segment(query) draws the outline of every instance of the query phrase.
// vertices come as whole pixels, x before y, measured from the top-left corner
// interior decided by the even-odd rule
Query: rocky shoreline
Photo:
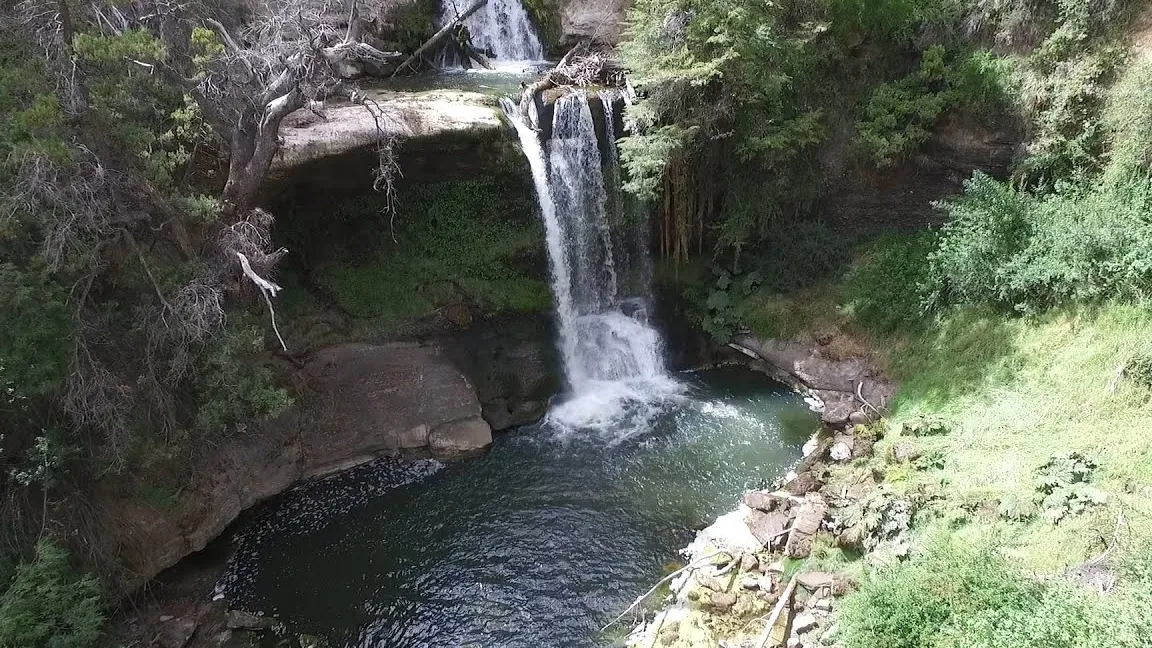
[[[720,517],[681,552],[686,566],[670,576],[664,604],[650,619],[635,626],[626,643],[633,648],[726,646],[811,648],[835,643],[837,598],[856,588],[856,574],[836,570],[832,552],[869,553],[869,559],[883,559],[884,551],[899,553],[902,533],[907,527],[913,505],[909,498],[896,496],[884,483],[884,474],[876,461],[909,462],[916,458],[914,450],[892,457],[876,457],[874,447],[883,430],[882,413],[895,387],[863,358],[834,359],[817,347],[788,341],[741,337],[730,344],[740,362],[770,374],[807,396],[821,415],[822,427],[806,445],[802,462],[772,489],[747,492],[738,508]]]

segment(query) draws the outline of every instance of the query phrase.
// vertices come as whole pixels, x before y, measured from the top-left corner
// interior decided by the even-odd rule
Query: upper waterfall
[[[490,51],[498,63],[527,62],[543,61],[545,57],[544,49],[526,10],[520,0],[489,0],[486,5],[465,21],[473,44],[477,49]],[[463,9],[463,4],[457,5],[455,0],[443,0],[440,16],[440,25],[445,25],[454,20],[459,9]],[[446,61],[445,63],[455,65],[459,61]]]
[[[636,241],[647,241],[644,219],[623,220],[614,136],[615,123],[610,96],[603,100],[606,134],[603,153],[588,95],[580,92],[562,97],[556,102],[551,139],[542,144],[536,131],[522,122],[510,101],[504,105],[518,131],[531,166],[546,232],[559,332],[559,344],[570,396],[551,410],[550,419],[564,428],[604,428],[628,416],[641,422],[656,412],[669,396],[680,393],[681,386],[666,373],[661,335],[648,323],[649,299],[646,280],[621,281],[623,277],[646,276],[647,250]],[[622,222],[624,231],[613,231],[612,222]]]

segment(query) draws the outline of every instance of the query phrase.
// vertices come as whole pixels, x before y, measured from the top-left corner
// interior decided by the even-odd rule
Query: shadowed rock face
[[[302,407],[308,432],[301,435],[306,459],[305,472],[311,477],[344,470],[384,455],[431,450],[439,458],[451,459],[486,448],[491,442],[491,429],[481,417],[481,406],[472,384],[439,349],[408,343],[396,343],[387,345],[349,344],[322,350],[307,364],[307,380],[314,392]],[[438,441],[430,448],[432,438]]]

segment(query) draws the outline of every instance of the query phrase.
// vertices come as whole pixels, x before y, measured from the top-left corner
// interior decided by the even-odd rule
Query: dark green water
[[[383,462],[297,489],[261,513],[249,527],[221,585],[233,606],[274,614],[296,632],[325,635],[335,647],[501,646],[534,647],[596,646],[611,642],[597,630],[657,581],[696,531],[735,506],[742,491],[784,474],[793,466],[817,422],[802,400],[761,375],[744,369],[719,369],[680,376],[690,386],[683,397],[669,404],[647,429],[560,433],[541,423],[498,437],[490,453],[481,458],[452,464]]]

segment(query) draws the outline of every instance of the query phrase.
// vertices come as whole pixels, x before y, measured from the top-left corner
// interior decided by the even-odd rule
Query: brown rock
[[[819,491],[823,486],[823,482],[811,471],[801,473],[794,479],[787,483],[784,488],[789,493],[796,496],[802,496],[810,492]]]
[[[758,560],[755,555],[746,553],[742,556],[740,565],[741,571],[748,572],[755,571],[758,567]]]
[[[429,447],[435,457],[445,459],[455,459],[475,455],[491,445],[492,441],[491,429],[488,423],[478,416],[443,424],[434,429],[428,436]]]
[[[737,595],[727,592],[715,592],[711,598],[711,607],[719,612],[726,612],[731,609],[737,600]]]
[[[234,630],[264,630],[272,627],[274,623],[274,619],[243,611],[235,610],[231,610],[227,612],[226,623],[226,628]]]
[[[834,437],[833,444],[829,451],[829,455],[832,460],[840,462],[848,461],[852,456],[855,444],[855,440],[852,436],[844,434],[839,434]]]
[[[854,407],[850,400],[836,400],[838,401],[826,402],[824,410],[821,415],[821,421],[830,426],[837,427],[847,424]]]
[[[158,635],[153,644],[157,648],[184,648],[191,639],[197,628],[197,621],[189,617],[182,617],[161,624]]]
[[[773,512],[778,506],[779,500],[766,491],[753,491],[745,494],[743,500],[744,504],[751,508],[766,512]]]
[[[786,554],[793,558],[804,558],[810,555],[812,546],[815,536],[828,512],[828,506],[820,495],[816,493],[811,493],[806,496],[805,501],[800,507],[792,526],[785,549]]]
[[[712,576],[708,576],[698,576],[697,581],[701,587],[717,592],[725,590],[725,585],[717,578]]]
[[[797,584],[811,593],[822,596],[831,594],[832,588],[835,581],[835,576],[827,572],[805,572],[797,576]]]
[[[764,545],[779,541],[788,525],[789,518],[786,514],[779,512],[766,513],[762,511],[753,510],[746,520],[753,536]]]

